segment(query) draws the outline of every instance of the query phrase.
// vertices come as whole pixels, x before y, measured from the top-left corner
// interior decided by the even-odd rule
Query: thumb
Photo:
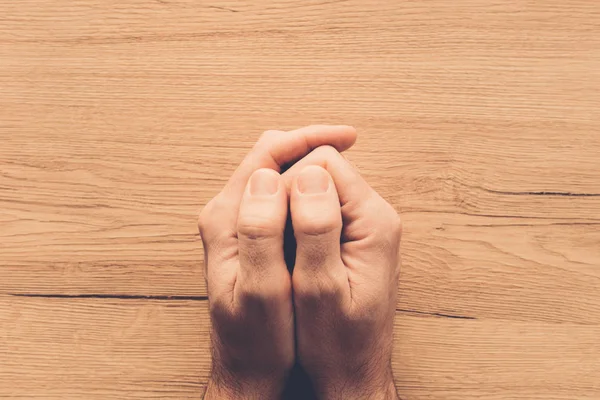
[[[290,208],[292,223],[297,244],[296,259],[293,274],[294,292],[297,296],[320,301],[325,297],[331,298],[337,302],[344,301],[350,295],[347,272],[340,255],[340,239],[343,224],[340,203],[335,185],[329,173],[321,167],[312,165],[303,169],[294,181],[290,198]]]
[[[240,206],[237,228],[238,232],[238,251],[240,267],[236,285],[236,292],[246,298],[257,297],[274,297],[282,299],[286,296],[285,284],[289,282],[289,274],[284,260],[283,247],[283,236],[287,213],[287,196],[279,173],[269,169],[259,169],[253,173],[249,181]]]

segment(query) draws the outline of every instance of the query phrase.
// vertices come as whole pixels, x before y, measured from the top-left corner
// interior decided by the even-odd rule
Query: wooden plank
[[[400,282],[399,307],[426,311],[514,321],[533,321],[563,323],[600,324],[600,225],[559,221],[484,218],[453,215],[426,214],[415,219],[419,222],[407,224],[402,252],[403,266]]]
[[[47,276],[53,287],[41,281],[45,291],[117,293],[206,295],[200,266],[202,256],[195,233],[195,214],[219,189],[264,127],[290,128],[312,121],[341,121],[355,124],[361,132],[358,146],[348,154],[373,185],[402,212],[438,212],[487,216],[595,222],[600,214],[600,172],[597,106],[600,102],[596,19],[586,18],[596,7],[586,1],[525,6],[513,1],[485,12],[485,2],[464,2],[449,9],[443,2],[366,5],[347,1],[340,16],[319,26],[313,18],[338,8],[333,4],[281,2],[273,6],[236,3],[238,13],[191,2],[86,2],[52,4],[32,0],[24,6],[1,1],[4,31],[0,32],[0,115],[3,144],[0,148],[1,253],[8,268],[0,272],[23,290],[37,289],[14,273],[26,269],[29,276]],[[286,46],[301,47],[300,54],[283,52]],[[405,217],[412,224],[424,224],[429,215],[420,220]],[[100,28],[91,16],[103,20]],[[78,274],[86,284],[76,284]],[[485,34],[474,34],[485,25]]]
[[[480,320],[467,320],[443,318],[424,318],[420,316],[404,316],[396,320],[396,338],[393,365],[401,399],[455,400],[464,399],[528,399],[568,400],[573,398],[589,400],[597,399],[600,392],[600,371],[598,367],[599,352],[596,339],[600,333],[599,326],[568,323],[515,322],[490,319]]]
[[[59,299],[0,296],[0,394],[1,398],[28,399],[34,398],[59,399],[199,398],[204,390],[210,366],[208,334],[210,326],[206,301],[94,299]],[[567,400],[576,392],[581,399],[597,399],[600,377],[597,362],[600,352],[597,343],[600,327],[596,324],[504,321],[500,319],[461,319],[397,311],[393,365],[398,389],[403,399],[455,399],[502,398]]]
[[[0,344],[0,398],[198,398],[207,377],[207,337],[202,251],[194,226],[198,210],[219,190],[262,130],[325,122],[355,124],[360,140],[348,155],[371,184],[403,214],[405,228],[395,364],[403,399],[513,398],[518,399],[598,399],[597,346],[592,345],[600,323],[600,4],[589,0],[532,2],[475,0],[414,2],[365,1],[323,2],[216,0],[210,3],[187,0],[148,0],[0,1]],[[15,297],[10,294],[68,296],[76,298]]]
[[[525,321],[600,323],[600,270],[597,263],[600,258],[600,223],[494,218],[471,217],[453,214],[410,213],[405,216],[405,231],[402,252],[403,265],[399,293],[399,307],[413,310]],[[18,294],[49,294],[86,295],[99,294],[145,296],[207,296],[201,265],[196,262],[126,260],[117,261],[86,261],[61,263],[30,261],[12,262],[0,270],[4,278],[0,292]]]
[[[162,398],[169,399],[198,398],[204,389],[210,369],[209,321],[206,302],[96,299],[61,299],[0,296],[0,397],[15,399],[56,399],[60,398],[79,399],[103,399]]]

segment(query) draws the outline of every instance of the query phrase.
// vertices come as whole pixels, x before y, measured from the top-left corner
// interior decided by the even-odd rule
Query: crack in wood
[[[463,186],[474,189],[483,191],[488,193],[504,195],[517,196],[537,196],[560,197],[600,197],[600,193],[571,192],[569,191],[521,191],[499,190],[492,189],[484,187],[480,185],[472,185],[464,183],[459,183]]]
[[[476,317],[468,316],[457,315],[434,312],[429,312],[407,309],[397,308],[396,311],[404,313],[412,314],[425,315],[444,318],[459,319],[474,320],[478,319]]]
[[[217,9],[225,11],[233,12],[236,13],[241,11],[239,10],[238,10],[226,7],[220,6],[211,5],[206,7],[209,8]]]
[[[16,297],[41,298],[72,299],[109,299],[132,300],[148,300],[171,301],[204,301],[208,300],[208,296],[191,296],[169,295],[141,295],[119,294],[53,294],[31,293],[10,293],[9,295]]]
[[[484,189],[484,190],[491,193],[508,195],[512,195],[549,196],[579,197],[600,197],[600,193],[585,193],[571,192],[549,191],[524,191],[520,192],[506,191],[500,191],[488,189]]]
[[[530,224],[471,224],[445,224],[441,227],[435,228],[438,230],[444,230],[444,226],[463,227],[538,227],[561,226],[595,226],[600,225],[600,223],[596,222],[564,222],[566,223]]]
[[[434,210],[412,209],[407,209],[402,211],[402,214],[417,213],[447,214],[454,215],[462,215],[474,217],[480,217],[502,219],[511,219],[509,218],[518,219],[543,220],[554,220],[577,221],[582,220],[585,222],[596,222],[600,221],[600,218],[587,218],[571,217],[533,216],[521,215],[499,214],[494,214],[474,213],[458,211],[438,211]]]

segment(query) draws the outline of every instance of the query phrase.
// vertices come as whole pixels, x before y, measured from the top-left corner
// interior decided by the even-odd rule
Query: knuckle
[[[212,210],[214,202],[214,200],[210,200],[205,206],[200,213],[198,217],[198,228],[201,235],[205,232],[209,224],[210,218],[212,214]]]
[[[223,213],[225,207],[226,207],[221,199],[221,193],[210,200],[204,207],[200,213],[198,219],[198,227],[201,235],[203,231],[213,229],[215,225],[215,221],[219,221],[219,215]]]
[[[238,234],[246,239],[253,240],[257,240],[281,236],[283,233],[283,228],[274,217],[270,216],[248,215],[238,217]]]
[[[226,321],[230,321],[236,318],[235,317],[231,305],[219,298],[215,299],[211,298],[209,302],[209,311],[212,319],[219,322]]]
[[[379,199],[380,207],[372,207],[373,210],[380,210],[376,213],[372,214],[372,224],[377,237],[383,242],[387,243],[392,246],[399,241],[401,236],[403,227],[401,217],[391,205],[380,197]]]
[[[289,293],[287,293],[283,285],[267,285],[255,284],[240,290],[238,299],[243,310],[254,309],[263,309],[280,304],[284,301],[286,297],[289,297]]]
[[[396,288],[400,285],[399,284],[401,276],[401,260],[398,260],[394,266],[393,265],[392,276],[392,283],[395,289]]]
[[[314,150],[319,156],[325,159],[329,159],[331,158],[338,157],[340,154],[336,148],[330,145],[323,145]]]
[[[378,308],[373,306],[369,304],[362,304],[359,306],[354,308],[352,312],[347,314],[346,317],[355,327],[363,327],[372,330],[374,326],[380,325],[382,320],[381,313]]]
[[[391,232],[393,236],[398,238],[401,237],[403,230],[403,225],[402,220],[400,216],[395,210],[394,208],[390,206],[391,211],[390,215],[392,216],[389,218],[390,224],[390,232]]]
[[[268,136],[273,136],[281,134],[284,131],[273,129],[267,129],[269,130],[265,130],[262,135],[265,136],[270,137]]]
[[[202,213],[200,213],[197,220],[197,225],[199,233],[202,234],[203,230],[203,228],[205,225],[205,218]]]
[[[280,135],[282,131],[274,130],[266,130],[261,134],[259,139],[256,144],[264,144],[264,143],[272,141],[275,137]]]
[[[293,219],[294,230],[300,233],[311,235],[325,235],[333,233],[340,233],[342,226],[341,212],[323,212],[323,210],[315,210],[308,208],[300,208],[296,211],[296,215],[292,217]]]
[[[343,295],[343,289],[341,285],[330,277],[322,275],[307,277],[299,277],[299,274],[294,274],[293,278],[294,296],[300,303],[308,306],[312,305],[316,307],[323,304],[332,304],[339,303]]]

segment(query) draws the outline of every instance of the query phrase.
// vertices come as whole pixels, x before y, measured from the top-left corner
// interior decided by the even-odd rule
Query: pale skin
[[[318,399],[397,399],[391,367],[393,327],[399,269],[400,218],[394,208],[373,190],[357,171],[340,153],[353,146],[357,132],[349,126],[311,126],[288,132],[266,131],[234,173],[222,191],[206,205],[199,218],[199,228],[205,251],[205,265],[212,323],[213,369],[204,399],[280,399],[293,364],[299,363],[308,375]],[[295,264],[291,275],[284,260],[284,230],[290,214],[297,246]],[[295,163],[282,174],[282,166]]]

